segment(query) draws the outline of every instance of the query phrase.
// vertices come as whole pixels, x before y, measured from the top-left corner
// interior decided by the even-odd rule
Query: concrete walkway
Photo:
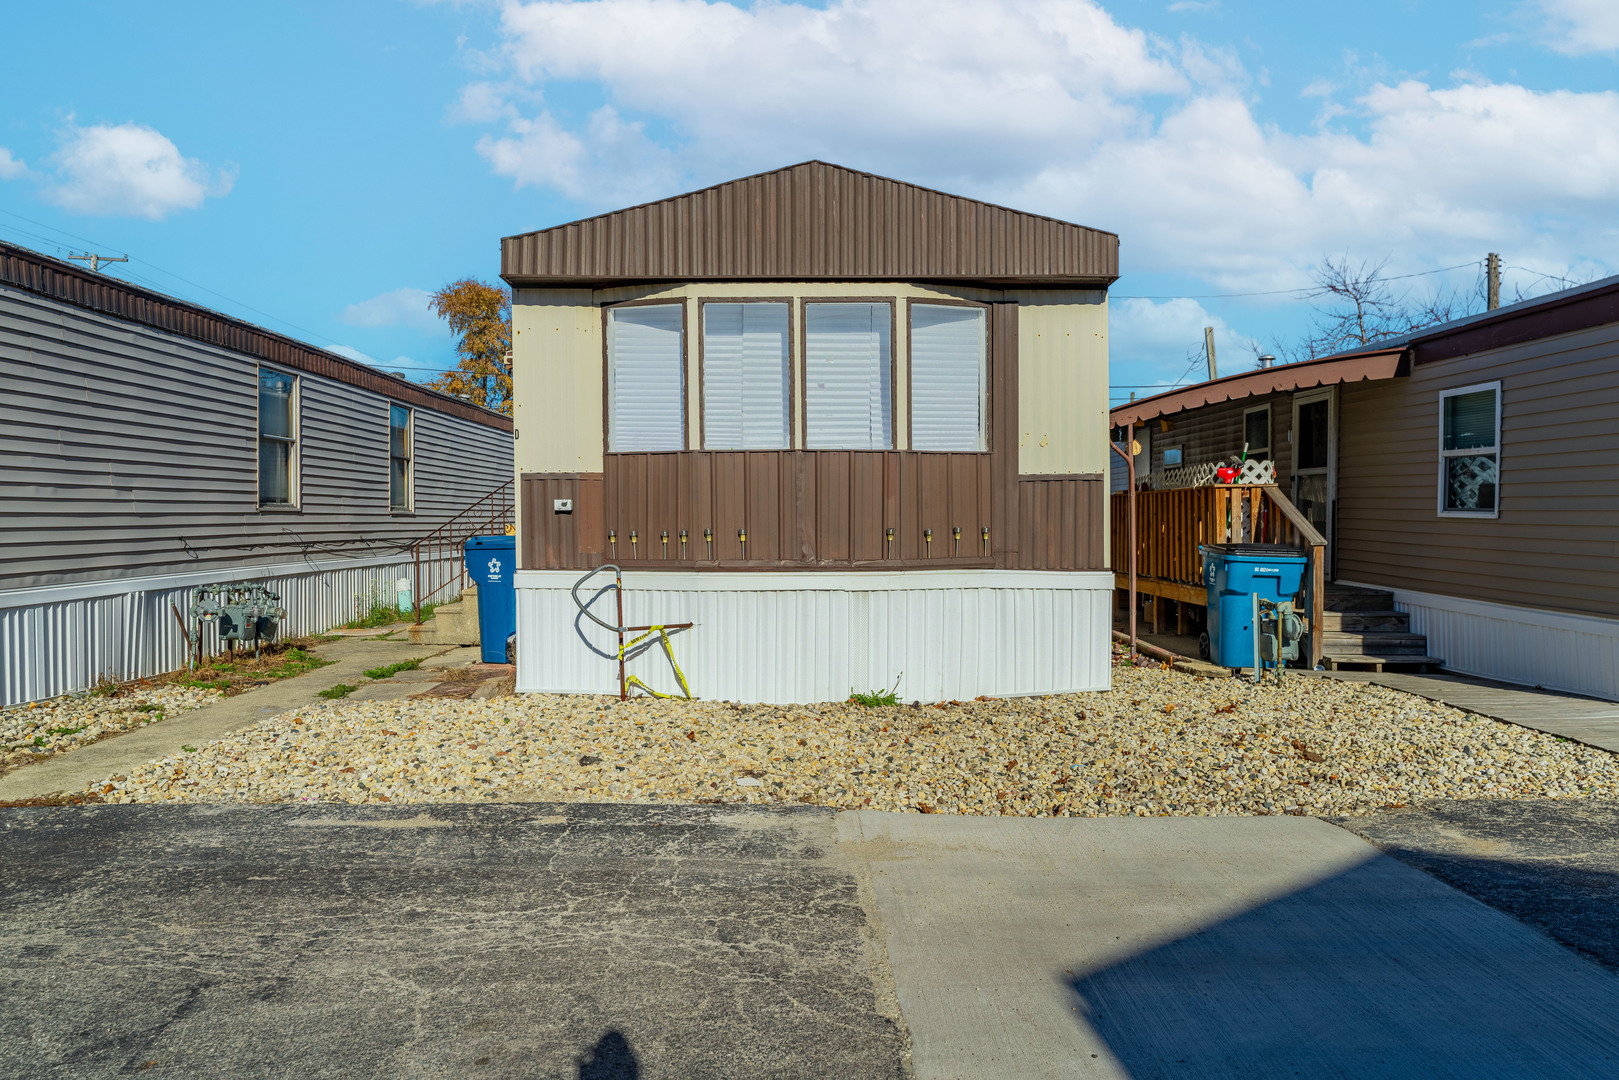
[[[1299,673],[1348,681],[1369,682],[1438,701],[1463,710],[1563,737],[1614,752],[1619,752],[1619,703],[1604,700],[1540,690],[1464,676],[1443,674],[1428,675],[1337,671]]]
[[[418,806],[102,806],[0,810],[0,1076],[107,1077],[133,1072],[242,1076],[735,1077],[957,1080],[996,1078],[1590,1077],[1619,1075],[1619,976],[1328,823],[1305,818],[1035,820],[677,805],[497,804]]]
[[[334,663],[296,677],[277,681],[138,729],[60,754],[0,776],[0,801],[24,799],[60,792],[78,792],[91,782],[124,772],[146,761],[181,752],[184,745],[200,746],[276,714],[321,700],[317,692],[339,684],[365,684],[364,671],[404,660],[433,657],[450,650],[448,646],[422,646],[404,642],[352,637],[316,646],[315,655]]]

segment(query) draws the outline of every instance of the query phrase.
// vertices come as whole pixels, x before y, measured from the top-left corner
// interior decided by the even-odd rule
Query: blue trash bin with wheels
[[[1199,546],[1205,562],[1204,578],[1207,591],[1207,631],[1210,661],[1229,668],[1251,668],[1254,664],[1253,623],[1253,595],[1276,602],[1292,599],[1301,589],[1308,557],[1292,547],[1264,544],[1225,544]]]
[[[472,536],[464,544],[465,563],[469,576],[477,586],[478,595],[481,660],[486,663],[502,664],[507,662],[507,641],[515,632],[515,596],[513,575],[516,568],[515,549],[515,536],[506,535]]]

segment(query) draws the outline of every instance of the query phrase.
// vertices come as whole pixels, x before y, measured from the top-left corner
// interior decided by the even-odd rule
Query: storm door
[[[1297,508],[1328,541],[1325,576],[1333,579],[1333,519],[1336,494],[1335,471],[1336,459],[1336,387],[1295,394],[1293,402],[1292,449],[1292,500]]]

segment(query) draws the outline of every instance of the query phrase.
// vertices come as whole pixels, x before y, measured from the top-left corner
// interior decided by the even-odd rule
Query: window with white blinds
[[[892,447],[891,307],[889,303],[813,303],[805,304],[805,404],[806,446],[812,449],[888,449]]]
[[[685,449],[683,304],[635,305],[608,310],[608,338],[609,450],[615,452],[654,451],[676,451]]]
[[[911,448],[919,451],[985,451],[986,326],[984,309],[964,306],[912,303],[910,309]]]
[[[788,334],[789,306],[785,303],[708,303],[702,305],[703,435],[706,450],[782,449],[789,448],[789,400]]]

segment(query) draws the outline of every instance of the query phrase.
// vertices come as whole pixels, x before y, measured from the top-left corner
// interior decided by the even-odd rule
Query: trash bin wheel
[[[1210,639],[1208,633],[1204,632],[1199,634],[1198,643],[1198,649],[1200,658],[1205,661],[1210,660],[1211,656]]]

